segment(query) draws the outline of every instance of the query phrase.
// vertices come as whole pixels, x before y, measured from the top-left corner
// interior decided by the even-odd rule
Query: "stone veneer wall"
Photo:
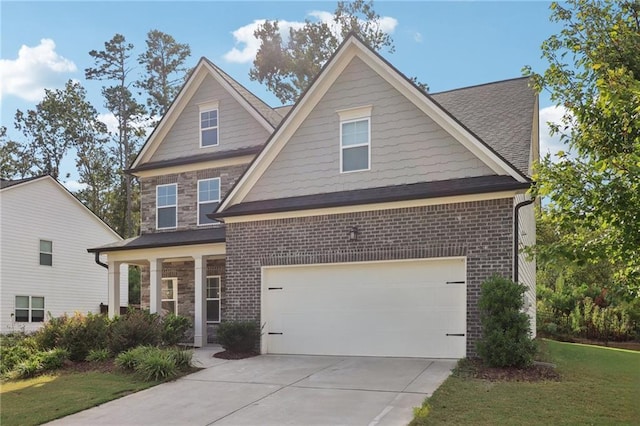
[[[141,233],[150,233],[156,231],[156,186],[166,184],[177,183],[178,207],[178,217],[177,228],[160,232],[169,232],[177,230],[198,229],[197,220],[197,180],[220,177],[221,181],[220,185],[221,199],[226,195],[246,168],[247,164],[232,166],[194,171],[150,177],[140,179],[141,189]]]
[[[187,317],[193,325],[195,314],[195,298],[194,261],[180,261],[178,262],[163,262],[162,278],[178,277],[178,314]],[[226,314],[226,300],[224,296],[226,293],[226,282],[225,259],[214,259],[207,261],[207,276],[218,275],[221,277],[221,319],[224,319]],[[149,268],[146,266],[141,266],[141,308],[145,309],[149,309],[150,303],[150,281]],[[218,324],[207,324],[207,338],[210,343],[215,341],[215,331]]]
[[[226,319],[260,320],[261,266],[276,265],[309,264],[459,256],[467,256],[467,356],[476,356],[476,342],[482,336],[477,303],[482,282],[495,273],[508,277],[512,275],[513,198],[398,209],[228,224],[226,234],[227,268]],[[357,241],[348,241],[349,228],[357,225],[359,232]]]

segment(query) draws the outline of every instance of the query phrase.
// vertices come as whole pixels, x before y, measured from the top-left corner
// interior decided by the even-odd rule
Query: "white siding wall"
[[[0,297],[0,333],[7,333],[14,329],[12,317],[16,295],[35,296],[45,296],[45,313],[50,312],[54,317],[73,312],[99,312],[99,303],[107,303],[107,270],[94,262],[94,255],[86,249],[117,241],[118,237],[49,177],[2,190],[0,194]],[[40,266],[39,261],[39,239],[53,241],[53,266]],[[26,331],[37,329],[42,323],[21,323],[15,323],[15,330],[20,331],[24,325]],[[124,300],[126,304],[126,284],[124,284]]]
[[[178,118],[152,157],[150,161],[158,161],[219,151],[225,151],[263,144],[269,135],[266,129],[261,125],[211,76],[207,76]],[[219,127],[219,144],[215,147],[200,148],[199,121],[199,104],[218,101]]]
[[[519,282],[527,286],[527,290],[525,294],[525,309],[530,318],[531,324],[531,329],[534,337],[536,333],[536,263],[535,259],[523,253],[523,248],[535,245],[536,241],[536,234],[535,211],[534,204],[520,208],[518,220],[519,232],[519,256],[518,260],[519,270]],[[523,194],[514,196],[514,206],[523,201],[529,199],[529,196]]]
[[[354,58],[303,123],[244,200],[251,201],[410,183],[495,174],[482,162],[358,58]],[[371,116],[371,170],[344,174],[340,174],[340,119],[337,110],[359,107],[373,105]]]

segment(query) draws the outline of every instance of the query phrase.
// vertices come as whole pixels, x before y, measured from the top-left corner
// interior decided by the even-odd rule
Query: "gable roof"
[[[537,108],[534,91],[529,86],[529,77],[519,78],[490,83],[431,94],[431,97],[472,131],[483,141],[489,145],[520,171],[527,172],[529,166],[532,126],[538,124],[531,122]]]
[[[403,95],[480,159],[498,175],[508,175],[518,182],[530,182],[523,169],[518,169],[511,163],[494,147],[483,140],[460,120],[428,94],[419,88],[387,61],[365,44],[359,37],[351,32],[326,64],[268,140],[260,154],[257,156],[218,207],[217,212],[222,212],[231,205],[240,203],[255,183],[265,171],[304,120],[354,57],[358,57],[362,60]],[[448,98],[444,95],[441,99],[446,103]],[[456,103],[450,102],[455,107]]]
[[[146,141],[129,168],[134,170],[151,159],[157,148],[187,105],[190,99],[207,76],[211,76],[271,134],[282,119],[281,115],[274,110],[243,86],[203,56],[198,63],[174,100],[167,111]]]
[[[17,180],[1,180],[0,192],[14,191],[33,183],[43,181],[49,181],[55,185],[59,190],[75,204],[79,206],[97,221],[98,221],[100,225],[109,230],[118,240],[122,240],[122,237],[105,222],[86,206],[74,195],[56,179],[49,174]]]

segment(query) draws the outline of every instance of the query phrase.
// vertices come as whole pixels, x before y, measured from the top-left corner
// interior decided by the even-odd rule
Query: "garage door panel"
[[[286,353],[346,355],[449,357],[464,357],[466,350],[466,337],[445,335],[466,333],[466,284],[447,284],[447,282],[465,280],[464,259],[448,259],[441,260],[310,266],[298,267],[266,268],[264,275],[266,332],[279,334],[267,334],[267,351],[271,353]],[[267,288],[281,288],[276,291]]]

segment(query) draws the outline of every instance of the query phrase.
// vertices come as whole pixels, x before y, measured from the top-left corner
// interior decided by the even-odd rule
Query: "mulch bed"
[[[113,372],[117,370],[117,366],[115,365],[114,360],[110,359],[111,360],[88,362],[84,361],[80,362],[68,361],[70,360],[65,361],[64,365],[61,371],[64,372],[85,372],[96,371],[105,373],[109,373]]]
[[[472,377],[485,380],[494,381],[507,381],[526,382],[549,381],[559,381],[561,377],[553,365],[545,363],[536,363],[532,366],[528,368],[515,368],[513,367],[499,368],[485,366],[479,359],[468,360],[469,368],[465,369]]]
[[[256,356],[260,354],[254,351],[248,352],[231,352],[226,350],[224,351],[215,353],[212,357],[223,359],[232,360],[236,360],[248,358]]]

